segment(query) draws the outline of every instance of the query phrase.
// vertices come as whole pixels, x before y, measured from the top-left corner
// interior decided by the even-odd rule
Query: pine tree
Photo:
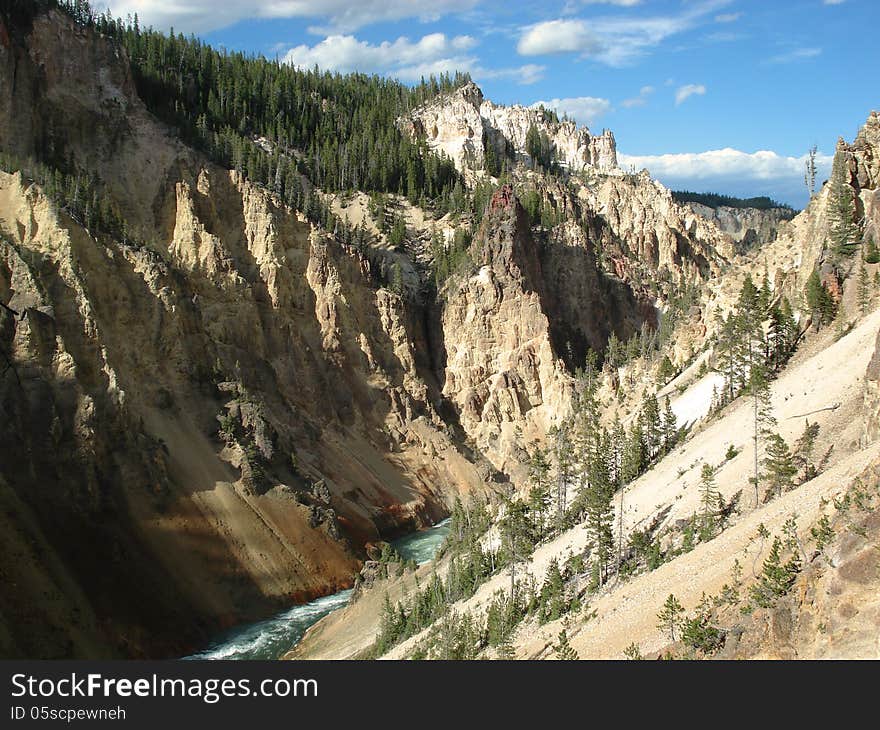
[[[651,392],[644,395],[640,417],[641,425],[647,451],[648,458],[652,459],[657,455],[661,448],[663,441],[663,431],[660,411],[658,402],[655,393]]]
[[[736,330],[738,337],[736,352],[737,365],[740,376],[740,387],[744,387],[752,381],[753,373],[757,370],[764,370],[766,346],[762,324],[764,317],[759,290],[755,286],[750,275],[747,274],[742,287],[736,308]]]
[[[402,268],[399,262],[395,261],[392,266],[390,288],[395,294],[402,295],[404,294],[404,288]]]
[[[738,355],[739,331],[738,319],[733,313],[725,317],[719,315],[720,323],[718,338],[717,351],[719,362],[719,370],[724,376],[724,393],[719,395],[719,406],[731,402],[738,393],[739,389],[737,381],[739,364]]]
[[[769,607],[776,598],[785,595],[791,588],[801,567],[799,558],[795,555],[785,563],[782,562],[781,554],[782,550],[782,543],[778,535],[774,540],[770,552],[764,562],[761,573],[750,591],[752,598],[757,605],[763,607]]]
[[[578,654],[570,645],[566,630],[563,627],[558,636],[557,643],[553,647],[554,651],[558,660],[578,660],[579,658]]]
[[[830,521],[827,515],[823,515],[811,529],[810,532],[816,544],[816,548],[821,554],[825,555],[825,550],[831,543],[835,536],[835,532],[831,525]]]
[[[646,447],[641,422],[637,420],[630,432],[623,455],[622,472],[622,478],[624,483],[628,483],[636,478],[643,472],[646,462]]]
[[[539,616],[540,622],[544,623],[558,619],[563,612],[564,594],[564,580],[557,561],[554,557],[549,563],[546,576],[540,592],[540,609]]]
[[[820,428],[818,423],[811,423],[806,419],[804,432],[798,440],[795,445],[793,456],[793,460],[796,470],[801,472],[800,479],[801,483],[807,482],[815,477],[817,473],[816,467],[812,464],[812,454]]]
[[[507,501],[505,514],[500,523],[500,530],[502,538],[502,544],[503,558],[509,567],[511,580],[510,589],[511,600],[515,600],[516,590],[516,566],[527,559],[531,553],[535,543],[532,533],[532,525],[528,512],[528,507],[522,500],[515,499]]]
[[[840,148],[835,153],[829,187],[829,236],[835,253],[840,256],[850,256],[855,253],[860,232],[855,219],[855,212],[854,192],[850,184],[846,156],[847,155]]]
[[[489,175],[493,177],[498,177],[501,173],[501,165],[494,145],[487,135],[484,134],[483,145],[484,143],[484,168]]]
[[[617,368],[622,365],[625,359],[625,355],[624,346],[618,338],[616,334],[612,331],[609,336],[606,348],[606,360],[612,368]]]
[[[379,637],[377,641],[377,652],[383,653],[397,642],[401,627],[399,611],[393,606],[387,593],[385,593],[383,601],[383,607],[380,622],[380,628]]]
[[[662,418],[662,431],[663,453],[665,454],[671,451],[676,444],[678,433],[677,417],[671,407],[670,397],[667,395],[664,401],[664,408]]]
[[[749,388],[752,401],[754,461],[753,480],[755,495],[755,507],[759,505],[759,495],[760,473],[759,468],[761,447],[764,440],[776,422],[773,415],[770,389],[765,368],[756,364],[751,371]]]
[[[812,199],[815,191],[815,184],[817,172],[816,160],[817,150],[817,146],[814,145],[809,149],[807,159],[805,162],[805,168],[804,181],[808,191],[809,199]]]
[[[880,252],[873,236],[868,236],[865,247],[864,262],[868,264],[875,264],[880,263]]]
[[[787,298],[783,298],[780,304],[771,307],[768,335],[769,364],[774,372],[780,370],[787,362],[793,353],[797,336],[797,324],[794,319],[790,304]]]
[[[867,269],[864,260],[860,264],[858,279],[858,304],[861,315],[865,316],[869,308],[871,301],[871,289]]]
[[[616,572],[618,576],[622,564],[623,544],[623,521],[625,492],[624,463],[626,444],[626,436],[624,428],[616,414],[615,416],[610,438],[611,455],[609,464],[612,482],[612,489],[619,490],[619,502],[617,511],[618,529],[616,564]]]
[[[670,641],[675,641],[675,632],[681,624],[684,613],[683,607],[674,594],[670,594],[666,600],[661,610],[657,615],[658,622],[658,628],[668,632]]]
[[[814,320],[817,325],[826,324],[832,321],[836,313],[836,303],[827,288],[821,280],[818,270],[814,270],[811,274],[806,283],[805,293],[807,305],[811,312]]]
[[[710,607],[708,598],[704,594],[694,616],[684,619],[681,630],[681,641],[706,655],[711,654],[718,650],[723,642],[723,634],[721,630],[712,624]]]
[[[571,436],[572,424],[570,419],[566,419],[559,427],[551,430],[551,436],[554,440],[554,451],[556,470],[556,529],[562,531],[567,503],[568,488],[575,478],[575,469],[574,448]]]
[[[789,448],[784,439],[778,433],[772,433],[767,436],[766,455],[763,461],[765,470],[764,475],[766,483],[766,489],[764,498],[765,502],[787,490],[792,488],[794,477],[798,471]]]
[[[551,501],[551,465],[545,450],[539,447],[530,455],[529,466],[529,482],[531,486],[529,494],[529,510],[535,536],[540,541],[545,536],[546,514]]]
[[[701,542],[712,539],[715,535],[717,524],[717,516],[718,508],[721,498],[719,493],[715,488],[715,471],[710,464],[703,464],[701,472],[700,485],[700,498],[701,512],[700,535]]]
[[[675,376],[675,369],[668,355],[664,355],[658,368],[657,377],[657,381],[660,386],[664,385]]]
[[[612,504],[613,488],[608,477],[607,464],[600,458],[594,458],[589,466],[589,480],[586,490],[585,500],[586,526],[591,538],[599,585],[602,585],[607,574],[614,543],[612,529],[614,512]],[[604,442],[608,440],[607,433]]]

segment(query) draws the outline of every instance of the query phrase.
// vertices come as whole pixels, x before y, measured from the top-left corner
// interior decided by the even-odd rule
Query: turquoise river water
[[[206,649],[186,658],[191,659],[277,659],[298,643],[309,627],[331,612],[346,605],[353,591],[349,589],[294,607],[265,620],[237,627],[225,633]],[[433,559],[449,531],[450,525],[447,519],[428,529],[412,533],[391,543],[403,558],[423,564]]]

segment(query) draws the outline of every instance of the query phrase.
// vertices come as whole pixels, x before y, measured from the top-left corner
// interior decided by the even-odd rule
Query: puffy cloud
[[[675,104],[680,105],[691,96],[698,95],[704,95],[706,92],[706,87],[701,84],[688,84],[679,87],[676,92],[675,97]]]
[[[529,64],[513,68],[484,68],[475,56],[465,54],[478,43],[473,37],[465,35],[448,38],[444,33],[431,33],[416,41],[401,37],[396,40],[372,44],[350,35],[331,35],[313,46],[299,45],[287,51],[282,58],[285,62],[304,68],[319,67],[326,70],[345,72],[356,71],[391,75],[405,82],[413,82],[432,74],[437,75],[444,72],[468,71],[477,79],[507,78],[522,84],[532,84],[543,78],[544,66]]]
[[[580,123],[591,127],[596,120],[610,111],[612,107],[611,103],[608,99],[585,96],[580,97],[557,98],[547,101],[538,101],[530,106],[535,107],[542,106],[546,108],[555,110],[559,113],[566,114]]]
[[[712,13],[729,4],[731,0],[703,0],[686,6],[681,13],[648,17],[639,17],[624,15],[601,17],[589,20],[574,18],[545,21],[522,28],[517,48],[519,54],[527,56],[561,53],[577,53],[587,57],[592,57],[611,66],[625,65],[670,37],[695,27],[706,20]]]
[[[591,53],[599,50],[601,46],[598,40],[587,28],[586,22],[581,20],[564,20],[560,19],[539,23],[526,29],[519,41],[517,47],[518,54],[527,56],[571,52],[580,52]]]
[[[94,5],[102,10],[109,6],[115,15],[123,17],[137,13],[142,26],[151,25],[163,30],[170,26],[187,33],[203,33],[225,27],[244,19],[255,18],[305,18],[327,22],[327,27],[313,29],[322,34],[350,32],[370,24],[416,17],[422,21],[435,20],[445,15],[471,9],[479,0],[323,0],[316,2],[309,0],[270,0],[262,2],[246,0],[189,0],[182,2],[171,0],[101,0]]]
[[[417,64],[456,63],[470,63],[471,59],[464,57],[450,58],[454,54],[471,49],[476,42],[471,36],[459,36],[449,39],[442,33],[431,33],[414,42],[403,36],[392,42],[387,41],[374,45],[350,35],[331,35],[313,46],[301,45],[291,48],[283,57],[287,63],[306,68],[316,65],[323,69],[344,72],[348,71],[377,72]]]
[[[730,148],[693,153],[677,153],[657,155],[636,155],[618,154],[619,163],[623,168],[648,169],[653,176],[672,188],[717,192],[745,196],[767,194],[779,200],[795,204],[804,202],[806,194],[803,182],[804,165],[807,159],[806,154],[799,157],[783,156],[773,151],[763,150],[750,153]],[[820,180],[828,177],[834,156],[818,153],[816,161]]]

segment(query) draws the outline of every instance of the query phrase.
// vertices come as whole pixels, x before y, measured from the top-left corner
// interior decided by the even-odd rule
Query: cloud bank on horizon
[[[877,102],[867,85],[853,80],[851,70],[862,62],[857,45],[846,42],[854,30],[880,23],[880,3],[854,0],[781,0],[775,4],[746,0],[557,0],[537,5],[511,3],[501,0],[287,0],[99,0],[93,4],[123,17],[138,14],[140,24],[195,34],[215,45],[274,57],[293,65],[344,73],[353,71],[384,75],[409,83],[440,73],[468,72],[494,102],[548,106],[592,128],[611,127],[618,140],[622,167],[646,167],[666,185],[738,195],[765,194],[798,206],[807,200],[802,180],[805,151],[815,143],[824,152],[832,150],[838,135],[851,136]],[[825,175],[831,156],[819,154],[819,176]]]
[[[773,151],[761,150],[752,153],[730,148],[694,153],[671,153],[655,155],[636,155],[618,154],[619,165],[625,169],[637,171],[648,169],[651,175],[673,189],[707,190],[728,189],[732,194],[746,197],[767,194],[782,202],[798,198],[804,188],[803,176],[808,156],[782,156]],[[830,176],[833,155],[819,153],[816,157],[817,179],[819,183]],[[783,193],[771,193],[772,189]]]

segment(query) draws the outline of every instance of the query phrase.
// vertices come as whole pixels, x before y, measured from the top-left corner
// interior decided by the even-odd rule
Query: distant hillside
[[[775,201],[767,196],[760,196],[748,198],[742,198],[714,193],[701,193],[689,191],[672,191],[673,198],[679,203],[694,202],[714,208],[725,206],[733,208],[752,208],[764,210],[779,208],[793,210],[789,205]]]

